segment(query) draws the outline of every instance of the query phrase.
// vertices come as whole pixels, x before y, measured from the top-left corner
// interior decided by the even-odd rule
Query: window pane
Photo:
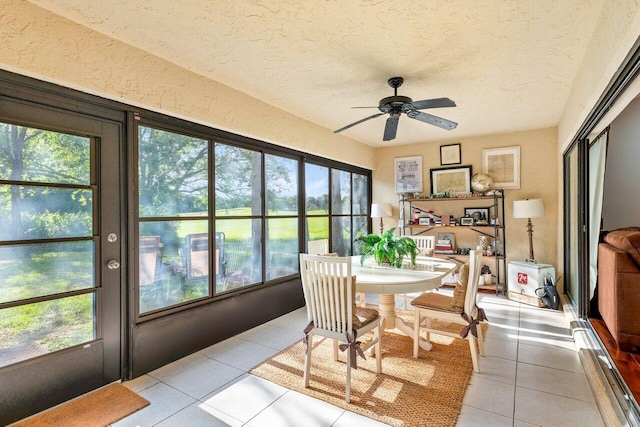
[[[140,314],[153,310],[204,297],[210,294],[209,290],[208,221],[204,220],[193,220],[191,221],[157,221],[140,223],[139,250],[139,274],[138,278],[139,288]]]
[[[351,214],[351,173],[335,169],[332,169],[332,179],[331,183],[332,187],[331,204],[332,202],[332,214]]]
[[[24,245],[0,246],[0,303],[48,295],[81,289],[94,287],[94,241],[82,241],[80,242],[47,243]]]
[[[329,191],[328,168],[308,163],[305,166],[305,180],[306,202],[306,213],[309,215],[325,215],[329,213],[328,206],[328,195]]]
[[[43,187],[0,185],[0,217],[4,219],[0,230],[0,240],[13,240],[36,239],[70,237],[87,237],[92,236],[92,203],[93,199],[91,190],[71,189]]]
[[[298,215],[298,162],[294,160],[272,155],[265,155],[265,167],[266,203],[268,215]]]
[[[190,136],[165,131],[144,126],[138,126],[139,145],[138,149],[139,213],[140,217],[151,217],[174,216],[181,214],[207,213],[208,209],[208,141]]]
[[[298,255],[300,252],[298,242],[298,218],[279,218],[277,219],[271,219],[267,221],[268,232],[266,248],[267,252],[267,280],[273,279],[284,276],[297,273],[298,271]]]
[[[232,290],[240,287],[262,282],[262,233],[261,220],[257,219],[216,220],[216,231],[225,234],[225,264],[222,290]]]
[[[353,219],[353,230],[352,235],[354,240],[358,232],[361,231],[366,234],[368,230],[368,217],[362,216],[354,216]],[[362,251],[355,247],[353,255],[360,255]]]
[[[312,240],[325,239],[329,238],[329,217],[307,217],[306,219],[308,235],[308,241]]]
[[[40,355],[77,345],[95,339],[95,322],[96,316],[94,300],[94,294],[87,294],[9,308],[0,310],[0,366],[4,366]]]
[[[0,123],[0,147],[13,147],[9,150],[0,150],[0,179],[18,181],[23,181],[49,183],[62,183],[86,185],[90,185],[90,152],[91,144],[89,138],[3,123]]]
[[[332,232],[331,241],[332,243],[331,248],[332,252],[337,252],[339,256],[351,256],[351,243],[352,239],[351,228],[351,216],[346,216],[344,217],[332,217]]]
[[[353,181],[353,209],[352,211],[353,215],[368,215],[370,207],[370,202],[368,198],[368,177],[363,175],[352,173]]]
[[[235,147],[219,143],[215,143],[215,199],[217,216],[251,216],[262,215],[262,156],[260,152]]]

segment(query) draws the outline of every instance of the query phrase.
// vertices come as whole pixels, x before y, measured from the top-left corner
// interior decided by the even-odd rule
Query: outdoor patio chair
[[[156,298],[161,290],[161,286],[159,272],[161,269],[161,249],[162,245],[160,241],[160,236],[140,236],[139,239],[138,263],[139,275],[139,289],[141,298]]]

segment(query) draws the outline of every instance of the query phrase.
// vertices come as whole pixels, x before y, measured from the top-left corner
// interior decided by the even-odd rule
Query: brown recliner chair
[[[619,349],[625,351],[632,351],[634,347],[640,348],[640,227],[630,227],[624,229],[614,230],[604,235],[603,242],[599,244],[598,261],[598,308],[606,325],[617,344]]]

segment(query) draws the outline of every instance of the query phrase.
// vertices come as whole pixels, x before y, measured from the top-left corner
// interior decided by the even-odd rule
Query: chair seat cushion
[[[424,293],[411,301],[411,305],[417,308],[427,309],[453,313],[462,313],[463,309],[456,307],[452,307],[452,297],[438,293]]]
[[[353,325],[354,329],[358,329],[370,323],[378,318],[379,314],[377,310],[359,307],[357,307],[355,313],[353,321]],[[357,317],[357,322],[355,321]]]

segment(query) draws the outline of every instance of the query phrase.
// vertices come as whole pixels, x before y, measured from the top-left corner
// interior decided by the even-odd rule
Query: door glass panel
[[[0,185],[0,198],[3,202],[0,208],[0,216],[5,219],[5,225],[0,232],[0,240],[14,240],[76,237],[90,237],[92,233],[92,218],[93,196],[91,190],[59,188],[42,186],[26,186]]]
[[[276,218],[267,220],[267,226],[268,230],[266,246],[267,254],[267,280],[289,275],[294,274],[298,272],[298,254],[300,253],[298,243],[298,218]]]
[[[569,207],[569,215],[565,222],[568,228],[569,240],[567,243],[567,254],[566,261],[569,266],[567,277],[567,287],[566,291],[572,301],[576,304],[578,303],[578,294],[580,274],[579,271],[580,266],[578,260],[580,259],[579,246],[579,208],[578,185],[579,180],[578,161],[579,150],[577,144],[571,151],[566,163],[567,169],[565,173],[568,180],[568,192],[567,196]]]
[[[260,219],[228,219],[216,221],[216,232],[223,233],[225,237],[224,250],[225,261],[223,278],[215,289],[220,292],[227,291],[262,282],[262,223]]]
[[[306,213],[309,215],[326,215],[329,213],[328,206],[329,182],[329,168],[312,164],[306,162],[305,167],[305,181],[306,203]]]
[[[0,216],[2,223],[0,230],[0,304],[4,305],[0,310],[0,366],[9,364],[93,340],[97,337],[96,293],[94,226],[95,173],[91,170],[96,148],[94,139],[0,122]],[[49,241],[19,244],[14,241],[48,239]],[[65,293],[84,289],[86,294],[70,296]],[[84,238],[74,242],[70,238]]]
[[[215,143],[215,200],[217,216],[251,216],[262,215],[262,153],[224,144]]]
[[[90,288],[94,286],[94,241],[80,241],[78,242],[66,242],[0,246],[0,303],[50,295],[74,290]]]
[[[138,273],[140,313],[163,308],[210,295],[209,288],[209,263],[208,220],[184,220],[182,221],[149,221],[140,223],[138,258]]]
[[[298,162],[294,160],[282,157],[271,155],[265,155],[265,175],[266,197],[267,215],[297,215],[298,203]]]
[[[184,135],[144,126],[138,126],[138,147],[139,213],[140,217],[176,216],[180,214],[193,213],[206,213],[208,209],[208,141],[190,136]]]
[[[94,294],[86,294],[8,308],[0,310],[0,366],[4,366],[44,354],[87,342],[96,338],[94,323],[96,316]]]
[[[60,183],[86,185],[90,184],[90,156],[91,142],[90,138],[4,123],[0,123],[0,147],[7,147],[0,150],[0,179],[18,181],[25,181],[45,183]]]

